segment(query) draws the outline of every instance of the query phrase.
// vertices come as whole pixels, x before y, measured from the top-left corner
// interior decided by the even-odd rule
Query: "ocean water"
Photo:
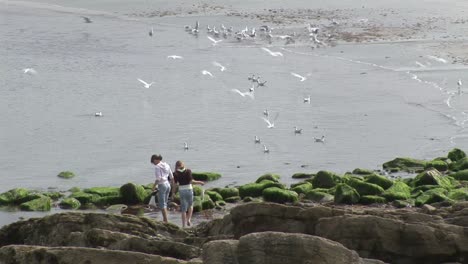
[[[466,130],[468,94],[458,94],[456,81],[467,77],[465,66],[437,61],[430,46],[435,40],[345,44],[313,50],[306,45],[270,45],[260,38],[254,41],[239,42],[229,38],[214,47],[203,29],[198,38],[184,32],[183,26],[199,20],[202,26],[224,23],[238,28],[259,26],[261,22],[244,18],[207,15],[144,18],[130,15],[149,8],[156,9],[158,3],[145,1],[128,4],[124,1],[91,1],[75,3],[71,1],[0,1],[0,125],[0,192],[17,187],[66,190],[72,187],[119,186],[127,182],[146,184],[153,180],[153,168],[149,161],[151,154],[160,153],[171,166],[179,159],[195,171],[215,171],[224,175],[219,181],[208,183],[206,187],[242,184],[253,181],[263,173],[271,172],[280,174],[284,183],[292,183],[291,174],[298,172],[314,172],[325,169],[342,173],[358,167],[380,169],[382,163],[399,156],[427,159],[445,155],[453,147],[464,148],[468,146]],[[253,84],[246,78],[252,74],[260,75],[267,82],[265,87],[257,87],[254,100],[234,93],[232,89],[247,91]],[[266,108],[272,117],[278,115],[273,129],[268,129],[262,118]],[[55,176],[64,170],[74,171],[77,177],[67,180]],[[272,57],[260,47],[282,52],[283,56]],[[38,75],[23,74],[22,68],[36,68]],[[136,78],[155,82],[148,90]],[[437,8],[437,1],[427,1],[430,12]],[[308,77],[303,83],[293,76],[292,72]],[[314,142],[314,137],[326,136],[325,144]],[[260,8],[261,3],[246,4],[245,9]],[[221,72],[212,62],[222,63],[227,69]],[[82,14],[90,17],[94,23],[83,23]],[[11,222],[11,215],[0,218],[0,223]],[[167,55],[181,55],[183,60],[168,59]],[[226,2],[230,9],[239,6],[239,2]],[[302,134],[294,134],[294,126],[304,129]],[[148,32],[153,26],[156,35],[150,39]],[[303,98],[311,95],[311,104],[304,103]],[[262,144],[254,144],[254,136],[260,137]],[[201,74],[203,70],[211,71],[213,77]],[[270,153],[263,153],[263,143],[270,149]],[[103,117],[95,117],[94,112],[103,112]],[[184,150],[184,142],[189,143],[189,150]],[[172,5],[189,5],[181,2]],[[455,10],[450,5],[447,12]]]

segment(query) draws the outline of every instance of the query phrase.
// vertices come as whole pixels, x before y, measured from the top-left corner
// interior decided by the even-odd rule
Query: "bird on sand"
[[[324,143],[325,141],[325,136],[321,135],[323,136],[320,138],[315,138],[314,136],[314,140],[315,142]]]

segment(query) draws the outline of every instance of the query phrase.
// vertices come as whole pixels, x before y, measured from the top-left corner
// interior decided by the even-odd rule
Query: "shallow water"
[[[1,63],[0,132],[0,191],[21,187],[40,189],[51,187],[66,190],[71,187],[119,186],[127,182],[147,183],[153,180],[153,169],[149,161],[151,154],[160,152],[172,166],[179,158],[195,171],[218,171],[224,176],[206,187],[249,183],[263,173],[272,172],[280,174],[284,183],[294,182],[290,177],[295,172],[313,172],[323,169],[344,172],[359,167],[379,169],[382,163],[399,156],[430,158],[444,155],[453,147],[467,148],[468,138],[465,128],[468,94],[456,94],[456,81],[465,75],[465,66],[440,63],[430,59],[427,41],[347,44],[315,50],[299,45],[274,44],[270,49],[284,53],[284,57],[272,57],[262,50],[268,44],[261,40],[239,43],[230,38],[213,47],[203,31],[197,39],[183,31],[183,26],[199,19],[202,25],[223,23],[239,28],[260,23],[248,19],[220,16],[144,18],[123,15],[155,7],[146,2],[133,3],[131,7],[123,2],[69,2],[46,1],[60,6],[43,5],[39,2],[3,1],[0,7],[0,51]],[[254,100],[236,95],[231,89],[247,90],[252,84],[246,79],[251,73],[261,75],[268,85],[256,89]],[[264,109],[278,115],[274,129],[268,129],[261,117]],[[72,170],[78,175],[69,181],[55,177],[62,170]],[[143,88],[136,78],[156,82],[150,89]],[[262,145],[253,143],[256,134],[271,151],[265,155]],[[20,69],[34,67],[39,75],[24,75]],[[425,12],[431,13],[435,8],[435,1],[428,1]],[[94,22],[86,25],[80,17],[84,14],[90,16]],[[215,60],[228,68],[223,73],[213,64]],[[10,222],[10,215],[1,213],[0,223]],[[313,138],[326,135],[326,143],[315,143]],[[165,57],[176,54],[183,56],[184,60],[172,60]],[[301,83],[291,72],[306,76],[307,80]],[[150,38],[147,33],[151,26],[155,27],[155,38]],[[250,3],[245,9],[259,9],[259,3]],[[303,134],[294,134],[294,125],[303,128]],[[311,104],[303,104],[303,98],[311,95]],[[209,70],[215,77],[202,75],[201,70]],[[183,142],[188,142],[190,149],[184,152]],[[94,112],[102,112],[104,117],[94,117]],[[234,10],[238,2],[229,2]],[[416,11],[408,11],[414,19]],[[416,61],[429,66],[417,66]],[[447,12],[456,11],[448,7]]]

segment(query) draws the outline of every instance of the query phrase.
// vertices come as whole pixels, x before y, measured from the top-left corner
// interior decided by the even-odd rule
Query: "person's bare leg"
[[[182,227],[185,228],[186,222],[186,216],[187,218],[186,213],[187,212],[183,211],[181,212],[182,220]]]
[[[188,208],[187,215],[187,225],[190,226],[191,226],[191,219],[193,212],[193,206],[191,206]]]
[[[167,208],[165,208],[161,209],[161,210],[163,217],[163,221],[167,223],[168,222],[167,215]]]

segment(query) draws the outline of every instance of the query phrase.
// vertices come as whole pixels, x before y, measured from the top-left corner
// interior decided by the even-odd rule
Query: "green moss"
[[[132,183],[128,183],[123,185],[120,187],[120,195],[123,199],[123,203],[131,205],[143,203],[145,199],[147,196],[147,194],[144,188],[140,185]]]
[[[298,200],[298,195],[295,191],[286,190],[276,187],[271,187],[263,190],[262,195],[265,201],[278,203],[297,202]]]
[[[52,199],[53,200],[57,200],[65,196],[63,193],[59,192],[47,192],[43,193],[43,195],[48,197]]]
[[[16,200],[15,203],[16,204],[20,204],[33,200],[46,196],[40,193],[35,192],[31,192],[26,196]]]
[[[124,203],[124,200],[122,196],[118,195],[113,195],[115,196],[105,196],[97,198],[94,203],[99,206],[105,206]],[[146,205],[148,203],[145,201]],[[148,201],[149,203],[149,198]],[[144,199],[146,200],[146,198]]]
[[[392,186],[385,191],[382,195],[384,197],[389,201],[400,200],[406,200],[410,198],[411,194],[411,189],[408,185],[401,181],[395,181]]]
[[[433,160],[426,163],[425,169],[429,169],[433,168],[439,171],[447,171],[448,169],[448,163],[444,161],[440,160]]]
[[[434,189],[436,188],[440,188],[440,186],[436,185],[422,185],[417,187],[416,187],[410,192],[413,194],[419,193],[420,192],[422,193],[428,190]]]
[[[357,168],[353,170],[352,173],[352,174],[363,175],[368,175],[373,174],[375,173],[371,170],[359,168]]]
[[[192,176],[194,180],[201,181],[211,181],[218,180],[220,177],[221,179],[221,174],[212,172],[192,172]]]
[[[79,191],[81,192],[76,192],[71,194],[69,197],[70,198],[74,198],[78,200],[82,205],[85,204],[95,203],[95,202],[101,197],[95,194],[86,193]]]
[[[50,211],[51,207],[51,198],[44,196],[43,197],[36,199],[20,204],[20,208],[21,210],[30,211]]]
[[[276,174],[268,173],[266,174],[265,174],[259,177],[256,181],[256,183],[259,183],[264,180],[269,180],[275,182],[279,182],[280,176],[281,175]]]
[[[384,197],[373,195],[365,195],[360,197],[359,203],[366,205],[373,204],[382,204],[386,203],[386,199]]]
[[[417,175],[414,180],[414,186],[431,185],[437,185],[441,187],[448,188],[452,188],[452,186],[451,182],[448,178],[443,176],[440,172],[435,169],[429,169]]]
[[[468,169],[468,157],[464,157],[459,160],[455,162],[450,163],[449,166],[450,170],[455,171],[459,171]]]
[[[206,210],[215,208],[216,205],[214,201],[209,198],[209,196],[205,196],[205,198],[202,202],[202,210]]]
[[[392,205],[398,208],[402,208],[411,207],[415,206],[415,200],[413,199],[410,199],[406,200],[396,200],[392,202]]]
[[[201,196],[203,192],[203,187],[202,187],[198,185],[193,185],[193,192],[194,196]]]
[[[292,175],[292,178],[297,179],[302,179],[311,178],[315,176],[315,174],[311,173],[296,173]]]
[[[202,206],[202,201],[200,196],[195,196],[193,202],[193,212],[198,212],[202,211],[203,207]]]
[[[374,174],[366,175],[365,178],[365,182],[375,184],[381,187],[385,190],[389,188],[393,185],[393,181],[383,176],[372,173]]]
[[[375,184],[370,183],[355,179],[356,178],[351,178],[347,181],[347,185],[351,186],[352,187],[358,192],[360,196],[367,195],[379,195],[384,192],[383,188]]]
[[[76,209],[80,208],[81,204],[77,199],[73,198],[66,198],[59,202],[59,204],[60,208],[65,209]]]
[[[96,194],[100,196],[119,196],[120,194],[120,188],[116,187],[92,187],[94,188],[90,188],[83,190],[83,192],[92,194]]]
[[[212,201],[216,202],[218,201],[222,201],[223,199],[223,198],[218,192],[212,191],[207,191],[206,190],[205,195],[208,195]]]
[[[449,152],[447,156],[451,161],[455,162],[460,160],[466,157],[466,156],[465,152],[460,149],[456,148],[455,148],[450,151]]]
[[[239,196],[232,196],[234,197],[229,197],[225,199],[225,202],[230,203],[235,203],[241,201],[241,197]]]
[[[19,204],[19,202],[30,194],[30,191],[26,189],[22,188],[15,188],[1,194],[0,195],[0,205],[6,205]]]
[[[415,201],[416,206],[421,206],[425,204],[431,204],[437,202],[441,202],[445,201],[450,200],[446,195],[447,194],[447,190],[443,188],[436,188],[427,191],[418,196]]]
[[[57,175],[57,176],[61,178],[68,179],[75,177],[75,174],[73,172],[69,171],[63,171],[61,172]]]
[[[68,190],[69,191],[73,193],[74,192],[78,192],[82,190],[78,187],[73,187]]]
[[[304,196],[305,199],[310,200],[316,202],[329,202],[334,200],[334,196],[328,193],[319,191],[317,189],[313,189],[306,192]]]
[[[455,189],[450,191],[447,196],[451,199],[453,200],[460,201],[468,201],[468,188],[461,188],[459,189]]]
[[[404,157],[400,157],[384,163],[383,165],[383,169],[387,170],[398,171],[402,170],[405,171],[413,171],[425,167],[426,161],[409,158]]]
[[[230,197],[239,196],[239,190],[236,188],[223,188],[219,190],[220,195],[222,196],[225,201],[226,201],[226,199]]]
[[[219,201],[215,203],[217,206],[222,206],[220,207],[225,206],[226,206],[226,202],[224,201]]]
[[[243,198],[247,196],[256,197],[262,196],[262,193],[264,189],[271,187],[277,187],[285,190],[285,186],[283,184],[269,180],[264,180],[258,183],[250,183],[239,187],[239,195],[242,199]]]
[[[316,188],[331,188],[335,186],[340,182],[341,182],[341,177],[331,172],[325,171],[319,171],[316,176],[312,179],[312,185]]]
[[[335,203],[354,204],[358,202],[360,198],[360,196],[358,192],[353,188],[346,184],[342,183],[338,184],[335,193],[334,199]]]
[[[306,182],[306,183],[299,185],[293,188],[292,187],[292,192],[293,191],[299,194],[301,193],[305,193],[310,190],[312,190],[312,184],[308,182]]]
[[[449,175],[457,180],[468,181],[468,169],[464,169],[466,170],[461,170],[453,174],[451,174]]]

